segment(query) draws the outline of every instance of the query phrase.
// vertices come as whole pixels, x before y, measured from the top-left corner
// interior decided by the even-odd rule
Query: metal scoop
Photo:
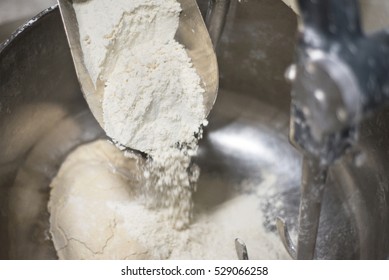
[[[188,54],[192,61],[193,65],[201,79],[204,90],[204,103],[206,115],[208,115],[213,106],[217,96],[219,76],[216,56],[213,47],[208,31],[202,17],[198,6],[195,0],[177,0],[181,5],[182,10],[179,20],[179,26],[175,38],[177,41],[185,46]],[[72,4],[74,0],[58,0],[60,10],[70,48],[81,89],[92,113],[102,127],[104,128],[103,113],[101,101],[104,93],[96,91],[91,78],[84,63],[83,54],[80,41],[79,28],[75,12]]]

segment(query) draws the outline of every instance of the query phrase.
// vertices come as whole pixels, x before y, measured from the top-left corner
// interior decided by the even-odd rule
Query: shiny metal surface
[[[297,245],[294,245],[291,239],[287,225],[283,219],[277,216],[277,228],[284,246],[292,259],[305,260],[312,260],[315,255],[316,244],[321,212],[321,206],[325,189],[326,182],[328,171],[328,166],[321,165],[320,160],[308,157],[304,157],[303,161],[302,172],[300,202],[297,236]]]
[[[195,195],[195,202],[211,209],[239,193],[255,191],[264,194],[258,203],[264,218],[264,224],[270,236],[277,236],[275,218],[281,215],[290,226],[291,238],[295,239],[299,201],[301,169],[301,155],[288,143],[290,88],[283,78],[285,69],[292,61],[296,27],[296,17],[281,1],[258,0],[239,3],[234,1],[219,45],[218,60],[220,67],[220,93],[209,118],[210,123],[200,143],[199,155],[195,160],[201,169],[198,191]],[[89,111],[80,90],[63,28],[59,11],[55,8],[44,13],[0,48],[0,259],[55,259],[56,257],[47,229],[48,215],[46,205],[49,191],[48,184],[57,171],[65,156],[80,144],[103,137],[101,129]],[[389,110],[383,110],[360,125],[361,136],[356,148],[330,169],[323,200],[315,257],[321,259],[382,259],[388,257],[389,247],[389,177],[387,173],[389,166]],[[275,248],[278,258],[287,258],[280,240],[280,248]]]
[[[199,9],[195,0],[179,0],[182,9],[179,26],[176,35],[176,40],[185,46],[194,66],[202,81],[202,85],[205,90],[204,97],[204,105],[206,109],[206,114],[208,115],[216,99],[218,88],[218,68],[216,56],[213,50],[213,46]],[[103,81],[98,80],[95,88],[88,71],[84,63],[79,33],[79,29],[75,12],[72,4],[73,0],[58,0],[59,5],[75,67],[81,89],[88,104],[93,114],[96,118],[99,124],[104,128],[102,105],[104,85],[102,85]]]

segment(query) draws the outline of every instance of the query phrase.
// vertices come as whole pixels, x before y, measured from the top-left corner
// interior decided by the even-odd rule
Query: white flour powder
[[[199,168],[195,165],[191,164],[191,157],[195,151],[193,147],[183,147],[180,149],[164,149],[151,160],[147,160],[145,164],[141,167],[146,178],[142,191],[142,197],[144,204],[153,209],[168,209],[172,227],[176,229],[185,229],[190,223],[192,216],[193,203],[192,202],[192,194],[195,190],[197,181],[199,176]]]
[[[74,6],[80,30],[80,39],[86,65],[97,91],[103,92],[104,129],[109,136],[122,145],[145,152],[151,156],[143,167],[143,171],[148,178],[143,191],[143,201],[151,208],[165,208],[169,210],[173,227],[182,229],[189,225],[192,209],[192,196],[199,171],[191,165],[191,158],[197,150],[197,138],[201,133],[201,124],[205,123],[205,111],[203,103],[204,90],[200,85],[201,81],[193,66],[183,46],[174,40],[179,23],[180,5],[174,0],[92,0],[84,2],[75,2]]]
[[[200,85],[201,80],[192,66],[191,61],[182,45],[175,41],[174,37],[179,24],[180,4],[175,0],[92,0],[83,2],[75,2],[74,6],[79,24],[81,43],[85,63],[95,85],[98,90],[102,90],[104,97],[102,101],[105,129],[108,135],[123,145],[153,155],[178,143],[190,143],[194,141],[194,134],[197,133],[206,116],[203,104],[203,89]]]

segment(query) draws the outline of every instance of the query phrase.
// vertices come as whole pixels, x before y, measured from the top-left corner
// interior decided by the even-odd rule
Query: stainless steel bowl
[[[198,191],[195,196],[196,203],[212,208],[239,193],[266,188],[271,190],[258,203],[265,218],[264,224],[269,235],[277,235],[275,227],[275,216],[282,215],[294,231],[298,212],[301,156],[288,142],[289,106],[289,87],[283,77],[285,69],[292,61],[296,27],[296,16],[280,1],[259,0],[239,3],[233,2],[225,30],[218,49],[221,89],[215,106],[209,118],[210,123],[200,144],[199,156],[195,159],[202,171]],[[104,134],[89,111],[80,91],[58,9],[54,7],[43,12],[15,33],[0,49],[0,259],[55,259],[56,255],[48,231],[47,201],[49,196],[49,184],[65,157],[79,145],[100,138],[104,138]],[[331,169],[320,224],[316,257],[322,259],[380,259],[389,257],[389,211],[388,207],[389,175],[386,171],[389,167],[389,111],[384,110],[362,124],[360,139],[357,149],[351,152]],[[278,257],[283,258],[286,254],[280,251]],[[250,184],[252,189],[241,188]],[[270,184],[268,178],[273,178]]]

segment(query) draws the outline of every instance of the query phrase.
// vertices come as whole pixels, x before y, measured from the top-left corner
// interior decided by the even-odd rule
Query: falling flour
[[[81,46],[84,56],[84,61],[97,92],[102,93],[103,122],[106,134],[120,145],[147,153],[150,159],[141,167],[148,180],[144,183],[143,200],[149,208],[165,208],[169,210],[173,227],[177,229],[183,229],[189,225],[192,211],[192,196],[199,172],[197,168],[191,164],[191,157],[197,152],[197,142],[201,134],[201,126],[207,122],[203,98],[204,90],[201,85],[201,81],[183,45],[177,42],[174,38],[178,28],[181,9],[180,4],[175,0],[92,0],[73,2],[79,26]]]

